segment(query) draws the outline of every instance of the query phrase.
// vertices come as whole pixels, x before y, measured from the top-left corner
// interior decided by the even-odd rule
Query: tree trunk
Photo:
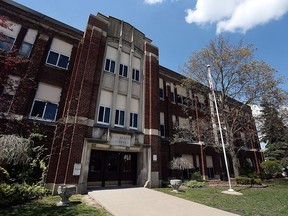
[[[235,178],[239,176],[239,165],[237,155],[233,150],[229,152],[232,160],[232,164],[234,172],[234,176]]]

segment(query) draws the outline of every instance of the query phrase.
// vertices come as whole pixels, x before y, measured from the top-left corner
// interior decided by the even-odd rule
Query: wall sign
[[[81,168],[81,164],[75,163],[74,165],[73,172],[73,176],[80,176]]]
[[[130,135],[126,135],[122,134],[111,133],[111,141],[110,139],[111,145],[123,146],[128,147],[132,146],[131,145],[131,137]]]

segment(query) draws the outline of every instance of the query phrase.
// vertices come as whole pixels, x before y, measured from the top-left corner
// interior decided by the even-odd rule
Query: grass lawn
[[[100,216],[106,216],[111,215],[102,208],[94,204],[88,204],[89,200],[86,196],[75,195],[70,198],[71,204],[65,207],[57,207],[56,204],[62,199],[58,196],[50,196],[22,205],[12,207],[4,209],[0,209],[0,215],[11,216],[49,216],[53,215],[69,216],[73,215]]]
[[[233,188],[234,190],[242,193],[243,196],[227,195],[220,192],[229,189],[227,188],[209,188],[187,189],[182,189],[180,194],[173,193],[171,188],[162,188],[157,190],[182,198],[213,207],[234,213],[247,216],[247,215],[251,215],[256,216],[256,215],[283,216],[288,216],[288,179],[277,179],[279,180],[268,181],[264,183],[269,186],[265,188],[257,188],[243,187]]]

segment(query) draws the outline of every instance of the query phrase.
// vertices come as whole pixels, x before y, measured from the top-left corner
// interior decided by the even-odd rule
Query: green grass
[[[256,215],[267,216],[265,215],[281,216],[288,215],[288,179],[280,179],[266,182],[264,183],[269,186],[265,188],[252,188],[248,187],[244,188],[242,187],[234,188],[234,190],[242,193],[242,196],[228,195],[220,192],[229,189],[227,188],[209,188],[187,189],[183,189],[182,192],[177,194],[172,192],[171,188],[162,188],[157,190],[182,198],[213,207],[234,213],[247,216],[249,215],[258,216]]]
[[[99,207],[93,207],[88,205],[82,201],[81,195],[75,195],[70,198],[71,203],[69,206],[61,207],[57,207],[56,204],[62,199],[58,196],[50,196],[22,205],[12,207],[3,209],[0,209],[0,215],[11,216],[16,216],[14,215],[21,216],[50,216],[54,215],[69,216],[73,215],[94,216],[104,216],[109,215],[103,208]]]

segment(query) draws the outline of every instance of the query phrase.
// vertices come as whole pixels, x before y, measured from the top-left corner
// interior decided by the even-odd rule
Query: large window
[[[137,129],[138,127],[138,114],[136,113],[130,113],[130,128],[132,128]]]
[[[10,51],[12,49],[15,39],[16,38],[10,37],[0,33],[0,49],[6,51]]]
[[[128,66],[121,64],[120,63],[119,74],[120,76],[127,77],[128,75]]]
[[[12,51],[11,50],[16,39],[21,28],[21,25],[20,25],[9,20],[8,19],[6,25],[7,23],[8,28],[4,27],[0,25],[0,50],[8,51]]]
[[[68,69],[69,62],[71,53],[73,46],[70,44],[64,41],[54,38],[51,45],[50,50],[47,57],[46,62],[47,64],[55,66],[60,68],[67,69]]]
[[[40,82],[38,86],[33,104],[31,110],[30,114],[30,118],[34,118],[39,120],[50,121],[55,121],[58,109],[58,106],[60,99],[62,89],[60,87]]]
[[[112,110],[108,107],[101,106],[99,107],[98,122],[100,123],[109,124],[110,120],[110,110]]]
[[[19,55],[23,57],[28,58],[30,55],[32,48],[33,45],[27,42],[23,42],[19,50]]]
[[[48,55],[47,62],[47,63],[61,68],[66,69],[68,68],[69,58],[69,57],[62,54],[60,54],[50,50]]]
[[[105,67],[105,71],[107,71],[113,73],[114,73],[115,69],[115,61],[108,59],[106,59]]]
[[[42,101],[35,99],[33,105],[32,110],[30,116],[33,117],[40,119],[46,120],[55,121],[58,107],[58,104],[53,103],[44,101]]]
[[[125,112],[126,111],[116,109],[115,124],[116,126],[120,126],[122,127],[124,126]]]
[[[133,69],[132,72],[132,79],[136,81],[140,81],[140,71],[136,69]]]
[[[33,29],[28,29],[28,31],[27,31],[21,46],[19,50],[19,55],[23,57],[28,58],[30,55],[32,48],[37,36],[38,31]]]

